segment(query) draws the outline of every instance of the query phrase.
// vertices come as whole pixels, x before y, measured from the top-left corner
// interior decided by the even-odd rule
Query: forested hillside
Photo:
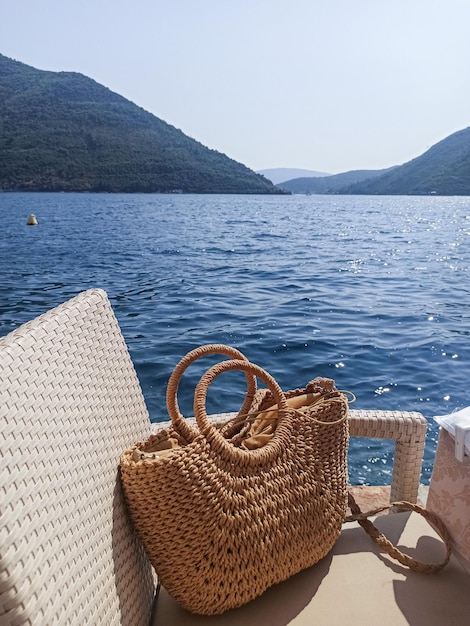
[[[470,195],[470,127],[453,134],[433,146],[422,155],[402,165],[383,170],[357,170],[320,178],[300,178],[281,183],[277,186],[293,193],[344,194],[417,195]]]
[[[344,193],[407,195],[423,195],[427,194],[446,195],[470,195],[470,127],[453,134],[433,146],[421,156],[373,180],[362,181],[343,190]]]
[[[78,73],[42,71],[0,55],[0,190],[142,192],[231,193],[280,193],[271,182],[234,160],[193,140],[177,129],[91,79]]]

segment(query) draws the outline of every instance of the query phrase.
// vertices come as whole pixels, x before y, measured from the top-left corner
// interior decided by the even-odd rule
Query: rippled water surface
[[[355,408],[420,410],[430,421],[422,482],[428,482],[438,430],[431,417],[469,405],[470,314],[469,279],[470,198],[335,196],[239,196],[31,194],[4,194],[0,194],[0,335],[90,287],[101,287],[107,291],[133,358],[153,421],[166,420],[165,385],[175,364],[189,350],[202,343],[223,342],[240,348],[249,358],[270,371],[285,389],[301,386],[318,374],[334,378],[340,388],[351,390],[357,397]],[[350,472],[352,482],[388,483],[390,478],[392,447],[388,442],[353,440],[350,453]],[[237,373],[224,375],[209,393],[209,411],[236,410],[242,401],[243,377]],[[203,370],[195,366],[188,371],[181,388],[180,405],[186,415],[192,414],[192,388]],[[25,226],[28,213],[36,213],[39,226]]]

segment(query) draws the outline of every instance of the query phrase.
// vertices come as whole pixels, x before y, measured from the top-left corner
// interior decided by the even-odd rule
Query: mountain
[[[275,184],[281,183],[295,178],[306,177],[304,178],[315,177],[321,177],[328,176],[327,173],[304,169],[286,168],[272,168],[270,169],[257,170],[257,173],[264,176]]]
[[[343,193],[343,188],[358,182],[372,179],[383,174],[389,170],[385,169],[383,170],[354,170],[343,173],[323,177],[311,178],[298,178],[281,183],[277,185],[280,188],[295,194],[326,194]]]
[[[79,73],[42,71],[0,55],[0,190],[29,191],[182,192],[199,193],[281,193],[267,179],[217,151],[209,149],[177,129],[91,79]]]
[[[392,170],[377,178],[362,181],[343,189],[342,193],[367,194],[377,194],[424,195],[428,194],[445,195],[470,195],[470,126],[453,134],[433,146],[422,155]]]
[[[422,155],[402,165],[382,170],[358,170],[321,178],[300,178],[280,183],[278,187],[293,193],[344,194],[411,195],[470,195],[470,126],[453,134],[433,146]]]

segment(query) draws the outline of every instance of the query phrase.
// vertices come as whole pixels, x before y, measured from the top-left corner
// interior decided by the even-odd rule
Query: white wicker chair
[[[149,434],[150,423],[140,387],[128,351],[105,293],[92,289],[20,328],[0,340],[0,625],[9,625],[141,625],[149,622],[155,589],[152,571],[127,521],[118,478],[118,462],[123,450]]]
[[[118,478],[119,455],[137,440],[145,439],[155,427],[150,424],[142,393],[123,338],[105,292],[91,289],[0,339],[0,626],[112,625],[141,626],[151,622],[159,626],[218,626],[268,624],[275,626],[318,623],[322,625],[351,624],[468,624],[458,618],[470,614],[470,602],[465,581],[454,563],[426,586],[427,576],[411,574],[404,589],[406,612],[394,596],[394,570],[384,565],[361,528],[346,528],[332,553],[322,563],[271,590],[252,604],[214,619],[187,615],[162,591],[152,619],[156,580],[127,520]],[[418,413],[351,411],[351,435],[397,439],[391,498],[416,501],[427,421]],[[423,619],[406,621],[413,613],[413,597],[428,597],[430,610],[422,612]],[[406,513],[385,517],[396,536],[408,526]]]

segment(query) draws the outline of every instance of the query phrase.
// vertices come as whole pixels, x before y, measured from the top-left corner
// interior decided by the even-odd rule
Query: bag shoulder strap
[[[404,501],[394,502],[367,512],[363,513],[356,502],[352,493],[348,490],[348,502],[352,515],[346,517],[344,522],[357,521],[374,542],[386,553],[397,561],[415,571],[425,573],[434,573],[439,571],[444,568],[449,561],[452,549],[452,540],[449,532],[445,524],[438,516],[419,505]],[[437,564],[421,562],[402,552],[387,539],[384,534],[380,532],[376,526],[367,518],[393,508],[398,508],[412,511],[417,513],[424,517],[434,529],[440,537],[444,543],[446,548],[446,555],[443,561]]]

